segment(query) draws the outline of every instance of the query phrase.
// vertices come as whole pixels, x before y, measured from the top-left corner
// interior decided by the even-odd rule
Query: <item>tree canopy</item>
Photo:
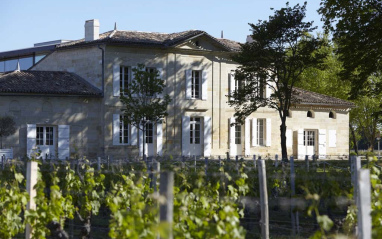
[[[164,81],[160,76],[158,70],[154,69],[152,71],[146,70],[145,65],[139,63],[137,67],[132,69],[132,80],[128,83],[128,87],[122,93],[121,91],[120,99],[124,106],[123,111],[125,123],[133,125],[142,131],[145,136],[145,128],[147,122],[154,123],[160,122],[168,115],[167,111],[167,107],[171,100],[168,94],[163,95],[163,91],[165,87]],[[143,152],[145,152],[145,144],[143,144]]]
[[[367,88],[368,80],[369,76],[379,76],[382,71],[380,60],[382,55],[382,1],[378,0],[322,0],[319,12],[322,16],[326,31],[333,33],[333,39],[338,45],[338,54],[339,58],[343,63],[343,69],[341,72],[341,78],[351,80],[353,85],[352,90],[352,94],[353,98]]]
[[[16,124],[13,117],[9,116],[2,116],[4,117],[0,117],[0,146],[1,148],[3,147],[2,140],[3,142],[3,137],[6,137],[15,133],[16,131]]]
[[[298,4],[291,8],[287,2],[286,7],[275,11],[273,16],[269,16],[269,20],[260,21],[256,24],[250,24],[252,33],[251,36],[253,41],[241,45],[241,51],[232,59],[242,65],[235,72],[235,80],[240,83],[236,85],[245,85],[245,87],[239,87],[233,91],[228,96],[230,97],[229,104],[235,108],[235,112],[236,122],[243,123],[246,117],[255,111],[260,107],[269,107],[277,110],[282,123],[280,127],[281,131],[281,140],[282,156],[284,160],[287,157],[285,133],[286,129],[286,118],[293,99],[292,98],[293,87],[300,80],[300,76],[305,69],[320,64],[327,54],[323,53],[311,54],[315,51],[323,46],[325,42],[309,34],[317,28],[313,26],[313,22],[304,22],[306,7],[306,2],[301,6]],[[273,93],[267,95],[262,94],[264,88]]]

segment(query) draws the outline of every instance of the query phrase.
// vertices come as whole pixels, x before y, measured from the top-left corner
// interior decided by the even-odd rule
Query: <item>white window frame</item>
[[[242,129],[241,125],[237,125],[233,126],[235,127],[235,144],[237,145],[241,145],[241,137]]]
[[[192,70],[191,73],[191,98],[194,99],[201,99],[202,97],[202,83],[203,78],[202,75],[202,71],[200,70]],[[196,87],[196,71],[198,74],[198,83]],[[198,91],[198,95],[196,95],[196,90]]]
[[[257,142],[256,142],[258,146],[266,146],[266,119],[260,118],[261,119],[257,119],[257,126],[256,124],[257,130]]]
[[[120,92],[124,95],[125,95],[125,91],[128,90],[128,86],[131,81],[132,72],[132,68],[129,66],[120,65]],[[126,69],[128,70],[127,74],[124,73]],[[126,80],[125,80],[126,74],[127,75],[128,79]]]
[[[200,117],[190,117],[190,137],[189,139],[190,145],[193,144],[201,144],[201,122],[202,118]],[[200,140],[199,141],[198,143],[196,139]]]
[[[315,146],[316,142],[316,132],[313,130],[304,130],[303,133],[303,145],[306,146]]]
[[[145,140],[146,144],[153,144],[154,140],[154,123],[150,121],[146,123],[145,132],[146,135]]]
[[[119,115],[119,144],[122,145],[129,145],[131,140],[130,134],[131,130],[130,131],[130,126],[129,124],[125,124],[123,119],[124,117],[123,115]],[[127,141],[124,140],[127,138]]]
[[[53,146],[55,143],[55,138],[54,140],[55,135],[54,130],[55,130],[53,126],[36,126],[36,145],[39,146]],[[39,132],[39,129],[42,129],[42,132]],[[40,136],[41,134],[38,133],[42,133],[42,137],[42,138]],[[47,129],[51,130],[49,133]],[[48,141],[49,139],[49,144],[47,143]],[[40,141],[42,140],[42,144]],[[52,134],[49,134],[50,133]]]

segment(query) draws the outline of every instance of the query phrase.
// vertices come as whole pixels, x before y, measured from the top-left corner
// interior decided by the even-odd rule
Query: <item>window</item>
[[[147,122],[146,125],[146,130],[145,128],[146,134],[146,143],[151,144],[153,143],[153,127],[154,129],[153,125],[154,126],[152,122]]]
[[[153,75],[153,77],[156,77],[156,73],[157,69],[153,67],[147,67],[146,69],[146,73],[147,72]],[[153,96],[154,94],[154,92],[152,91],[150,92],[146,92],[146,96]],[[150,76],[150,78],[151,83],[154,79],[153,80]]]
[[[266,85],[264,80],[258,78],[255,82],[254,80],[254,85],[256,90],[255,92],[255,96],[262,98],[265,98],[266,97],[265,90]]]
[[[190,120],[190,144],[200,144],[200,126],[201,118],[191,117]]]
[[[332,110],[330,113],[329,111],[329,118],[335,119],[335,114]]]
[[[128,144],[129,142],[129,128],[127,124],[125,124],[124,120],[125,116],[121,115],[120,116],[120,120],[119,137],[119,143],[122,144]]]
[[[291,110],[288,110],[286,113],[286,117],[292,118],[292,114]]]
[[[265,144],[264,136],[265,134],[265,119],[257,119],[257,145],[262,146],[266,145]]]
[[[235,128],[235,144],[241,144],[241,125],[236,125]]]
[[[309,110],[307,113],[307,117],[310,118],[314,118],[314,114],[313,111]]]
[[[235,79],[235,91],[237,91],[244,88],[246,83],[244,80],[239,80]]]
[[[36,128],[36,145],[53,145],[54,143],[54,138],[53,127],[39,126],[37,127]]]
[[[304,131],[304,146],[314,146],[315,144],[315,131]]]
[[[130,81],[130,67],[124,66],[120,66],[120,91],[122,94],[128,90],[128,85]]]
[[[200,91],[201,85],[201,71],[197,71],[193,70],[192,72],[191,85],[191,98],[201,98],[201,93],[200,95],[201,89]]]

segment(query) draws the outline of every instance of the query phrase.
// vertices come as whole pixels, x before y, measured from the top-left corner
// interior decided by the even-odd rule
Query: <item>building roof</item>
[[[159,33],[151,32],[129,31],[114,30],[103,33],[99,35],[99,39],[85,42],[85,40],[83,39],[57,45],[57,48],[64,48],[76,46],[90,45],[94,44],[103,43],[111,43],[129,45],[153,46],[165,48],[172,47],[192,39],[198,36],[206,36],[214,41],[224,49],[228,51],[238,51],[240,48],[240,43],[226,39],[219,39],[214,37],[203,31],[199,30],[190,30],[181,32],[173,33]]]
[[[293,91],[294,102],[297,102],[298,104],[307,105],[315,105],[336,106],[341,106],[351,108],[355,107],[354,103],[348,101],[318,93],[310,91],[305,90],[300,88],[295,87],[294,86]]]
[[[95,87],[79,76],[73,73],[60,71],[15,71],[13,72],[0,74],[0,94],[30,94],[66,96],[102,96],[102,91]]]

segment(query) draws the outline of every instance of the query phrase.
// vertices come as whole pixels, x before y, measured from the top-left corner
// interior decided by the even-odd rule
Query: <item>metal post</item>
[[[196,173],[196,156],[194,154],[194,170]]]
[[[254,168],[255,170],[257,165],[256,160],[256,155],[253,155],[254,164]]]
[[[260,196],[261,216],[261,222],[260,220],[261,226],[261,232],[262,238],[267,239],[269,238],[269,220],[268,201],[267,188],[265,162],[264,160],[259,160],[258,162],[259,166],[258,175],[259,173],[259,178]]]
[[[305,159],[306,169],[308,173],[309,171],[309,156],[307,155],[306,154]]]
[[[164,198],[166,200],[161,201],[160,204],[160,222],[163,223],[163,227],[167,227],[167,230],[163,230],[169,233],[165,237],[161,237],[161,238],[172,239],[173,237],[172,233],[173,211],[173,195],[174,177],[174,173],[172,172],[163,172],[161,173],[160,174],[160,188],[159,190],[160,196]]]
[[[101,169],[101,157],[98,157],[97,159],[98,171],[102,170]]]
[[[219,154],[218,158],[219,162],[219,169],[221,166],[221,156]]]

